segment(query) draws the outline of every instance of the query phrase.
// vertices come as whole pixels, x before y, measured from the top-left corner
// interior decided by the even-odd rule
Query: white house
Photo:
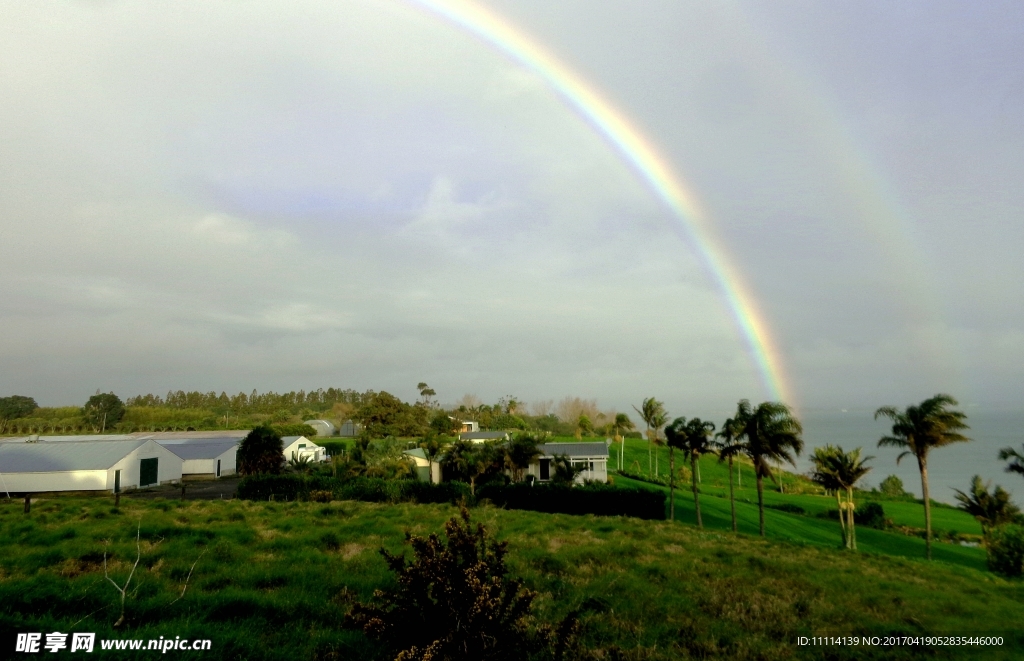
[[[545,482],[552,478],[554,470],[551,464],[553,459],[557,456],[567,456],[572,465],[584,469],[576,478],[576,483],[582,483],[588,479],[607,483],[608,442],[568,442],[566,443],[554,443],[538,444],[539,457],[532,462],[527,471],[527,475],[533,475],[538,481]]]
[[[79,440],[12,442],[0,442],[0,488],[9,493],[28,493],[70,491],[117,491],[178,482],[182,476],[183,460],[151,439],[85,440]]]
[[[334,424],[326,420],[321,420],[307,420],[304,424],[311,426],[317,431],[317,437],[332,437],[337,433],[337,429]]]
[[[403,454],[413,460],[416,465],[418,478],[422,481],[428,481],[434,484],[439,484],[441,480],[441,467],[438,461],[430,461],[422,448],[414,448],[403,452]]]
[[[236,473],[236,459],[239,440],[228,438],[214,438],[210,439],[180,439],[159,441],[157,442],[183,460],[182,470],[183,478],[215,479]]]
[[[316,444],[308,439],[304,436],[287,436],[282,439],[284,443],[284,456],[286,461],[307,457],[314,462],[323,462],[327,461],[327,453],[325,448]]]

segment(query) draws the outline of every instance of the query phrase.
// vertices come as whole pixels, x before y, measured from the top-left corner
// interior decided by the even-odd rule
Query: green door
[[[140,463],[140,486],[146,486],[153,485],[158,483],[158,458],[151,458],[147,459],[142,459]]]

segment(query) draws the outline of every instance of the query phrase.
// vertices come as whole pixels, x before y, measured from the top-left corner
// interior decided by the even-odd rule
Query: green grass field
[[[1004,580],[955,558],[932,562],[890,554],[839,551],[835,527],[807,528],[809,518],[769,512],[770,540],[718,530],[728,523],[728,501],[709,497],[708,522],[716,528],[699,532],[693,525],[588,516],[575,517],[477,507],[472,516],[510,545],[509,567],[539,593],[534,612],[542,621],[555,621],[589,597],[601,599],[607,608],[586,621],[585,642],[595,650],[622,649],[624,659],[728,658],[733,659],[837,659],[946,658],[1015,659],[1024,654],[1024,584]],[[350,502],[328,504],[125,500],[117,511],[108,498],[67,498],[40,501],[27,516],[19,503],[0,503],[0,625],[8,642],[15,632],[96,632],[98,638],[210,638],[214,645],[208,659],[375,659],[379,650],[358,633],[341,629],[342,617],[353,600],[368,600],[373,590],[393,581],[376,549],[402,550],[405,530],[420,534],[436,531],[457,511],[449,505],[384,505]],[[1005,636],[1001,648],[829,648],[797,646],[798,635],[992,634]],[[119,595],[103,576],[103,551],[110,549],[110,574],[122,584],[136,558],[135,533],[141,520],[142,558],[127,599],[127,624],[117,632],[111,629],[119,614]],[[880,543],[865,529],[860,542],[866,548]],[[679,495],[679,518],[687,517],[685,492]],[[745,509],[744,532],[751,532],[755,521]],[[197,557],[185,596],[175,602]],[[794,542],[785,539],[815,536],[815,540]]]

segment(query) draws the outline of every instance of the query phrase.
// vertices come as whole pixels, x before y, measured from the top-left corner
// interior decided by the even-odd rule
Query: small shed
[[[416,465],[418,480],[426,482],[428,481],[434,484],[439,484],[441,480],[441,468],[440,464],[437,460],[432,461],[427,458],[425,451],[421,448],[414,448],[403,452],[403,454],[413,460]]]
[[[235,439],[215,438],[213,439],[198,439],[161,441],[161,445],[182,459],[183,463],[182,472],[184,478],[201,479],[217,479],[221,477],[235,474],[237,450],[240,442]]]
[[[537,448],[540,454],[529,466],[527,474],[532,475],[541,482],[549,481],[552,476],[551,462],[557,456],[567,456],[573,466],[581,468],[582,472],[576,477],[576,483],[582,483],[588,480],[607,482],[607,465],[609,453],[607,442],[566,442],[564,443],[554,443],[538,444]]]
[[[0,488],[9,493],[26,493],[76,491],[118,491],[179,482],[182,476],[183,460],[151,439],[127,439],[123,440],[82,440],[55,442],[0,442]]]
[[[287,436],[282,438],[284,445],[284,453],[285,461],[307,457],[314,462],[323,462],[327,461],[327,453],[325,448],[318,445],[304,436]]]
[[[358,436],[362,430],[362,426],[352,420],[348,420],[342,423],[339,433],[339,436],[349,438]]]

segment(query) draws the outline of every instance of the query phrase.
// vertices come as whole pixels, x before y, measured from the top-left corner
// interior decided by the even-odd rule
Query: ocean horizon
[[[955,504],[955,489],[967,492],[973,475],[980,475],[982,479],[1001,486],[1014,496],[1018,505],[1024,505],[1024,476],[1005,472],[1006,462],[997,459],[1000,448],[1011,446],[1020,451],[1024,438],[1024,411],[967,409],[967,423],[970,428],[964,432],[972,441],[934,449],[928,455],[929,484],[932,500]],[[878,440],[891,433],[891,420],[873,418],[874,410],[865,409],[831,410],[804,410],[800,417],[804,430],[805,449],[797,459],[797,472],[808,473],[811,467],[809,457],[814,448],[829,444],[840,445],[847,451],[861,446],[863,454],[875,457],[867,463],[872,469],[858,485],[862,488],[876,487],[887,476],[896,474],[903,482],[905,490],[920,498],[922,492],[920,475],[915,456],[904,457],[897,465],[898,448],[877,447]]]

